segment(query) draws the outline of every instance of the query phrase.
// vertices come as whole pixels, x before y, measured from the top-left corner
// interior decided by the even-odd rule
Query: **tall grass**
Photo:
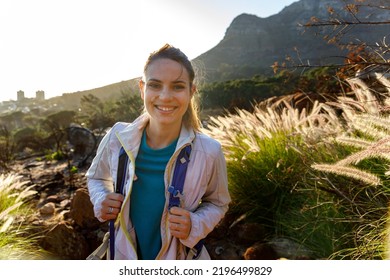
[[[353,148],[354,152],[340,160],[336,160],[331,164],[312,165],[314,169],[322,170],[327,174],[336,174],[350,179],[352,183],[342,190],[345,196],[340,207],[344,209],[348,216],[354,218],[353,231],[345,233],[347,237],[354,241],[354,245],[334,253],[331,257],[354,259],[381,259],[386,258],[386,239],[388,232],[387,226],[389,217],[389,211],[390,187],[388,176],[390,157],[390,118],[386,107],[389,102],[389,94],[385,95],[382,99],[377,99],[363,81],[356,79],[348,80],[356,91],[357,101],[356,111],[348,110],[346,114],[348,120],[345,134],[334,139],[338,143]],[[381,75],[376,75],[379,82],[388,88],[390,93],[389,81]]]
[[[28,204],[28,200],[37,192],[33,190],[33,186],[27,186],[27,182],[21,180],[21,177],[14,174],[3,175],[3,173],[0,177],[0,259],[39,259],[44,258],[45,252],[38,246],[38,236],[34,236],[30,233],[28,223],[26,223],[27,217],[31,215],[31,210]]]
[[[337,217],[338,213],[330,196],[318,189],[310,171],[310,166],[316,159],[328,161],[340,155],[332,149],[327,149],[330,143],[318,144],[318,141],[327,136],[339,133],[342,128],[334,110],[325,104],[315,103],[310,111],[305,110],[300,111],[284,102],[282,107],[269,104],[259,104],[252,113],[245,111],[238,111],[237,115],[230,114],[226,117],[212,118],[212,123],[207,132],[222,142],[226,152],[228,165],[229,187],[233,200],[232,211],[247,215],[248,219],[261,223],[267,227],[269,240],[276,236],[287,236],[311,250],[313,257],[323,258],[335,251],[334,238],[337,234],[338,228],[329,225],[327,217]]]
[[[363,113],[355,116],[349,123],[350,129],[347,136],[336,137],[335,141],[352,147],[357,150],[344,158],[331,164],[315,164],[311,167],[315,169],[345,177],[350,178],[354,181],[354,184],[350,184],[348,189],[343,191],[349,199],[343,199],[342,206],[349,215],[359,221],[354,227],[354,233],[350,233],[350,238],[354,240],[355,246],[351,248],[346,248],[339,252],[335,252],[334,256],[346,258],[383,259],[385,250],[384,247],[386,235],[386,225],[388,217],[388,204],[390,196],[390,185],[388,180],[386,174],[390,160],[390,139],[389,135],[390,127],[390,118],[387,116],[372,115],[368,113]]]
[[[382,124],[390,122],[383,114],[383,106],[388,100],[381,101],[376,98],[360,79],[349,80],[354,89],[352,93],[340,97],[337,102],[313,103],[311,109],[298,110],[286,102],[273,103],[271,99],[256,106],[253,113],[241,110],[223,117],[211,118],[211,123],[206,131],[222,143],[226,153],[228,166],[229,187],[233,200],[231,210],[240,214],[245,214],[248,219],[261,223],[267,227],[269,239],[282,236],[294,240],[310,251],[313,258],[356,259],[384,259],[387,213],[387,204],[389,200],[389,188],[385,173],[388,169],[389,151],[389,129]]]

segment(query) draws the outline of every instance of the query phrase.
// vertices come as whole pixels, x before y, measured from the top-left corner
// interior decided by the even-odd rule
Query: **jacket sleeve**
[[[102,202],[108,193],[113,192],[113,179],[111,175],[110,168],[110,151],[109,144],[110,138],[112,134],[110,130],[103,138],[99,146],[95,157],[93,160],[91,165],[86,174],[87,180],[87,184],[90,197],[92,203],[95,216],[99,221],[103,222],[106,221],[101,218],[102,212]]]
[[[228,206],[231,200],[228,190],[228,184],[226,162],[221,147],[218,154],[213,161],[210,179],[209,178],[207,189],[198,208],[193,212],[191,214],[191,219],[192,225],[190,234],[188,238],[184,240],[181,240],[182,244],[190,248],[194,247],[198,241],[206,237],[220,221],[224,216],[228,209]]]

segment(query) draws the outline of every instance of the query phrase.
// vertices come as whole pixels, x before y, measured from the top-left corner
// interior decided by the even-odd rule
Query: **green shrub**
[[[72,166],[70,170],[70,173],[73,174],[77,173],[78,172],[78,168],[76,166]]]
[[[50,160],[49,161],[53,160],[57,160],[57,161],[65,159],[65,156],[63,152],[61,151],[57,151],[55,152],[54,152],[50,154],[48,154],[45,156],[46,160]]]

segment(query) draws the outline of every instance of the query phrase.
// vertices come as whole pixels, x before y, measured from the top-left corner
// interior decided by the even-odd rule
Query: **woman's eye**
[[[174,90],[182,90],[186,87],[183,85],[175,85],[173,86]]]
[[[149,88],[156,89],[160,88],[160,84],[156,83],[148,83],[147,85]]]

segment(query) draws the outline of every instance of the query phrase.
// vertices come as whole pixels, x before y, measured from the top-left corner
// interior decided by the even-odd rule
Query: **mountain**
[[[268,74],[272,72],[271,65],[276,61],[281,62],[288,56],[297,58],[299,52],[300,59],[305,62],[309,61],[312,65],[319,64],[339,63],[343,60],[342,56],[348,52],[326,42],[323,38],[327,31],[316,28],[305,28],[301,25],[309,22],[312,17],[324,20],[329,18],[328,8],[333,7],[335,17],[337,13],[341,18],[356,21],[345,9],[346,3],[352,3],[356,1],[326,0],[300,0],[284,8],[280,13],[266,18],[262,18],[248,14],[242,14],[236,17],[227,29],[224,37],[217,46],[194,59],[195,63],[203,66],[207,81],[246,77],[256,74]],[[389,32],[388,25],[351,26],[343,31],[347,31],[344,42],[357,42],[361,41],[373,44],[382,40]],[[365,21],[387,21],[390,17],[390,10],[369,8],[365,9],[361,8],[359,12],[359,18]],[[380,3],[380,0],[365,1],[371,4]],[[328,27],[328,31],[334,27]]]
[[[303,28],[302,24],[309,22],[312,17],[325,20],[329,17],[328,8],[332,7],[341,18],[356,21],[345,9],[346,3],[354,3],[354,0],[300,0],[286,7],[279,13],[266,18],[261,18],[254,15],[244,14],[237,16],[226,30],[224,38],[213,48],[193,60],[196,66],[201,68],[205,82],[218,81],[241,78],[248,78],[254,75],[272,75],[272,66],[276,61],[281,62],[288,56],[297,57],[296,49],[299,51],[300,59],[305,62],[309,61],[312,65],[317,64],[338,63],[343,61],[342,56],[346,54],[346,50],[342,51],[338,47],[326,43],[323,39],[325,32],[314,28],[308,29]],[[61,104],[67,108],[78,105],[82,96],[92,94],[104,100],[118,96],[122,92],[138,92],[136,78],[95,89],[73,93],[68,93],[56,98],[52,98],[54,103]],[[389,33],[389,24],[387,25],[349,26],[347,30],[347,36],[343,39],[348,42],[356,42],[360,40],[372,44],[381,40]],[[387,21],[390,17],[390,9],[362,9],[358,17],[368,21]],[[366,3],[376,4],[385,0],[366,0]]]

